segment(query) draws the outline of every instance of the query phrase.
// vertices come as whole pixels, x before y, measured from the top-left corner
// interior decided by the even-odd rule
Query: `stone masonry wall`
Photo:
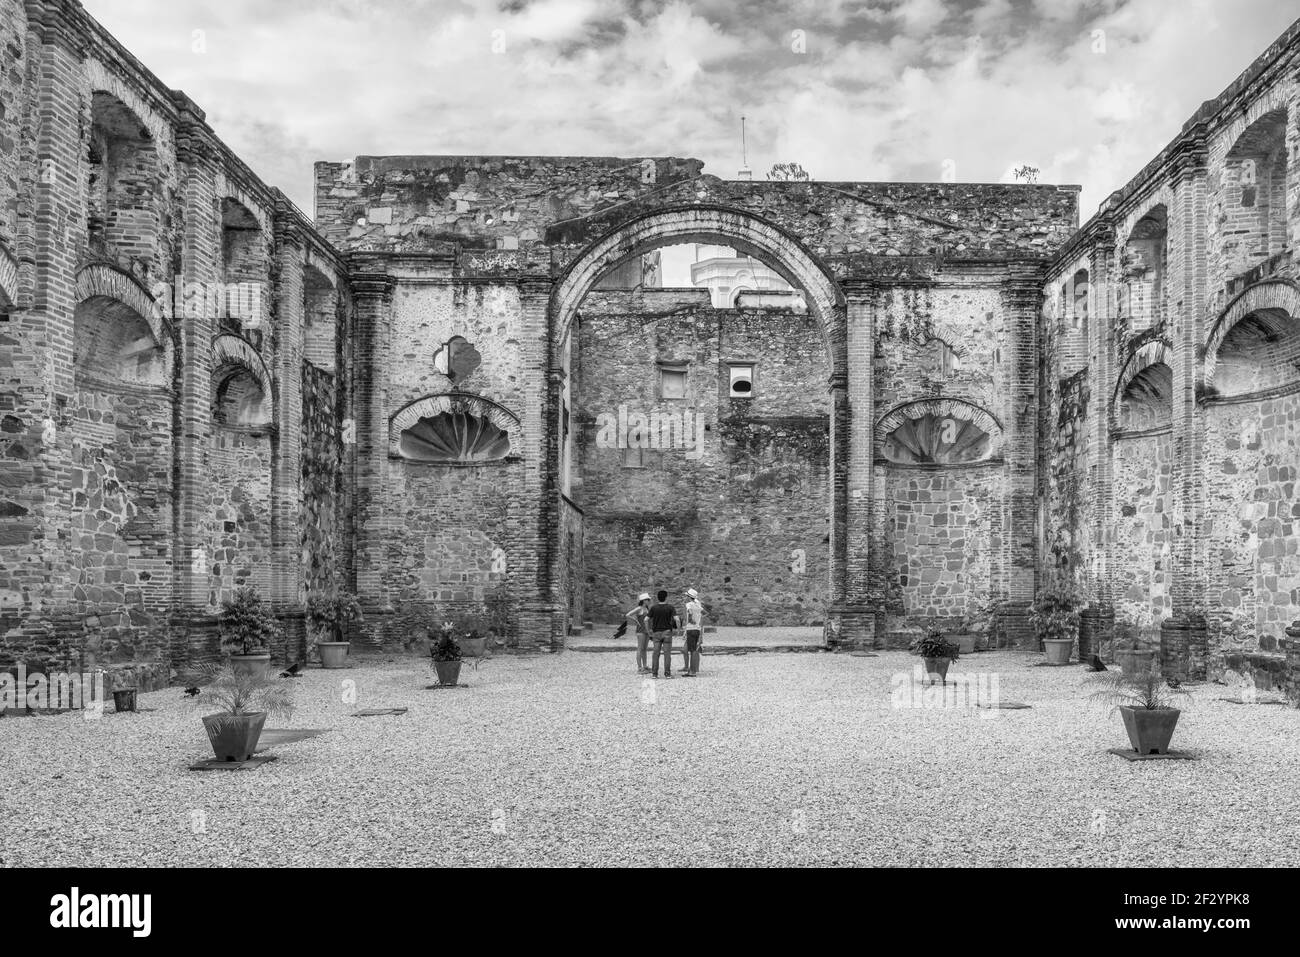
[[[828,459],[826,382],[828,371],[824,337],[807,316],[784,310],[714,310],[703,289],[592,293],[580,310],[580,372],[576,405],[579,434],[575,494],[585,510],[588,618],[617,621],[643,591],[700,589],[711,620],[720,624],[808,624],[822,620],[827,586]],[[632,431],[634,415],[688,411],[703,424],[703,454],[697,459],[681,442],[670,448],[619,449],[617,438],[621,407]],[[755,361],[755,390],[751,399],[730,399],[729,361]],[[660,370],[678,368],[687,376],[685,399],[661,398]]]

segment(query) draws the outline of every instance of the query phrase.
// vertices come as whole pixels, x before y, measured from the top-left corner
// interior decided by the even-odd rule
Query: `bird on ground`
[[[193,698],[201,694],[201,689],[197,687],[191,687],[184,690],[184,694],[188,697]]]
[[[304,666],[304,662],[298,662],[285,671],[280,674],[280,678],[297,678],[302,677],[301,672]]]
[[[1097,655],[1093,654],[1088,656],[1086,663],[1091,672],[1099,672],[1108,670],[1105,665]]]

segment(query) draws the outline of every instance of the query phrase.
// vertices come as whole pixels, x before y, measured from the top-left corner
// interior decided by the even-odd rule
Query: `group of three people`
[[[693,587],[684,592],[686,617],[684,624],[675,607],[668,603],[668,591],[660,590],[653,605],[649,592],[639,595],[638,605],[625,616],[635,623],[637,643],[637,674],[651,673],[653,678],[658,678],[662,654],[665,678],[672,678],[671,663],[673,637],[679,631],[685,631],[685,644],[683,648],[684,677],[698,676],[702,643],[704,609],[699,594]],[[652,663],[647,666],[647,651],[653,645]]]

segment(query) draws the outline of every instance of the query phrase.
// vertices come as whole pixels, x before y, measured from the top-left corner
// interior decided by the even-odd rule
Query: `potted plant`
[[[462,665],[463,654],[459,644],[448,630],[442,630],[432,650],[431,654],[440,685],[447,687],[457,686]]]
[[[236,671],[257,672],[265,676],[269,675],[271,656],[269,650],[270,641],[284,634],[255,587],[248,586],[238,589],[233,597],[224,602],[220,623],[222,649],[230,654],[231,667]]]
[[[913,643],[912,651],[924,658],[926,670],[932,682],[937,679],[946,686],[946,676],[951,663],[959,659],[959,646],[946,640],[942,632],[935,628],[929,628],[925,635]]]
[[[1100,676],[1104,686],[1090,697],[1118,709],[1131,744],[1140,755],[1166,754],[1181,711],[1174,706],[1177,701],[1189,697],[1182,687],[1172,686],[1156,671],[1152,670],[1133,675],[1110,672]]]
[[[324,669],[338,669],[345,668],[351,644],[345,638],[345,627],[348,623],[362,619],[362,611],[356,596],[347,591],[335,589],[331,591],[315,593],[308,600],[308,617],[316,637],[316,645]]]
[[[203,710],[214,712],[203,717],[203,722],[216,757],[219,761],[240,762],[249,760],[254,754],[267,718],[272,715],[291,715],[293,708],[291,684],[254,671],[236,669],[233,665],[216,666],[208,665],[198,669],[196,684],[201,686],[196,701]]]
[[[1072,650],[1078,635],[1081,603],[1073,587],[1065,579],[1059,579],[1048,588],[1040,591],[1036,597],[1030,616],[1031,624],[1043,644],[1047,664],[1058,666],[1069,664]]]

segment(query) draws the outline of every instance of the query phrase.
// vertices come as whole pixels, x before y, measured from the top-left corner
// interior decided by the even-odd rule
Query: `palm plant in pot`
[[[946,676],[952,662],[959,659],[959,646],[947,640],[941,631],[933,627],[928,629],[925,635],[914,642],[911,647],[912,652],[924,658],[926,670],[932,682],[936,679],[946,686]]]
[[[1030,621],[1044,648],[1047,664],[1059,666],[1069,664],[1072,650],[1078,635],[1081,603],[1078,595],[1071,583],[1062,578],[1037,594],[1031,613]]]
[[[1090,697],[1094,700],[1118,709],[1131,744],[1140,755],[1166,754],[1181,711],[1175,704],[1190,697],[1182,687],[1172,686],[1154,669],[1136,674],[1108,672],[1101,676],[1103,686]]]
[[[432,661],[441,686],[452,687],[457,686],[463,661],[463,655],[460,645],[453,636],[452,631],[444,628],[439,633],[431,652]]]
[[[255,587],[247,586],[237,590],[233,597],[224,602],[219,624],[222,647],[230,656],[230,663],[233,670],[269,675],[271,656],[269,649],[271,641],[282,636],[283,632]]]
[[[322,666],[326,669],[339,669],[345,667],[351,644],[345,638],[345,625],[362,619],[362,610],[355,595],[345,590],[334,589],[309,596],[307,613],[315,636],[316,647],[320,655]]]
[[[231,665],[205,665],[198,669],[192,683],[201,687],[196,702],[202,710],[213,712],[202,719],[216,757],[219,761],[240,762],[249,760],[254,754],[267,719],[274,715],[290,716],[293,709],[291,684],[255,671],[239,670]]]

